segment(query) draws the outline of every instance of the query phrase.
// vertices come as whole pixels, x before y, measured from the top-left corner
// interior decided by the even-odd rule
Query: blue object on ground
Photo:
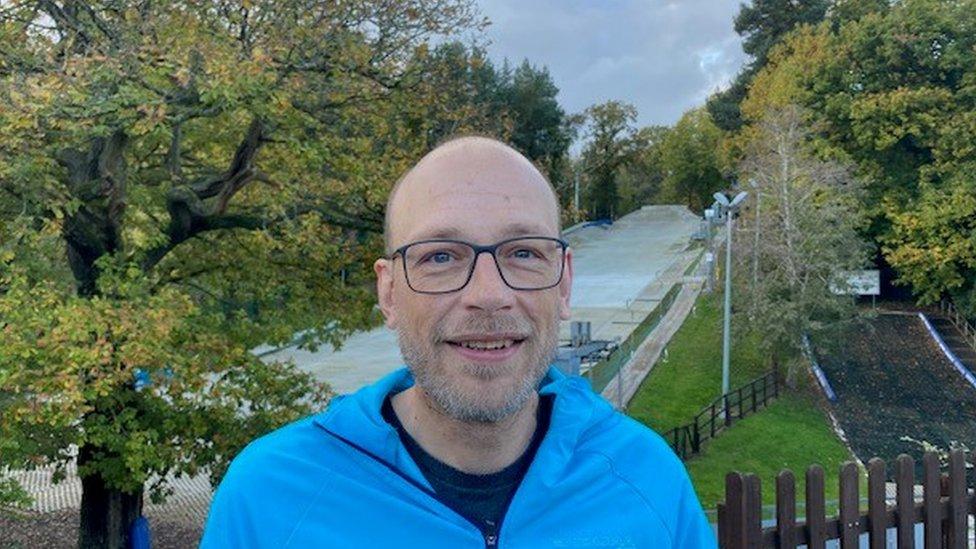
[[[143,516],[139,516],[134,522],[130,530],[127,549],[151,549],[151,538],[148,520]]]

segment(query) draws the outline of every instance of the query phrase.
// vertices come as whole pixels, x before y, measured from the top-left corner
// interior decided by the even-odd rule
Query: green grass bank
[[[804,472],[809,465],[818,463],[824,467],[828,501],[837,498],[838,471],[841,463],[852,458],[850,453],[834,433],[811,388],[803,384],[795,390],[783,389],[780,398],[766,409],[737,422],[714,440],[706,443],[703,452],[689,460],[686,465],[705,510],[714,511],[716,504],[724,498],[724,477],[733,470],[758,474],[762,482],[764,503],[771,504],[775,501],[775,476],[784,468],[792,469],[797,477],[798,494],[802,494]],[[661,433],[689,421],[705,406],[719,396],[721,387],[722,296],[718,293],[700,296],[693,311],[676,333],[668,347],[668,358],[659,362],[644,381],[628,407],[631,416]],[[764,373],[766,365],[759,348],[759,339],[753,336],[732,341],[731,384],[734,388]]]

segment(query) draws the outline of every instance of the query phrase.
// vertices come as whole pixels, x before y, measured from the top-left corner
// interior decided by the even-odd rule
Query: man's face
[[[572,253],[567,249],[561,283],[550,289],[530,291],[510,289],[502,279],[490,254],[479,254],[469,283],[459,291],[437,295],[421,294],[412,290],[405,280],[402,256],[376,261],[379,301],[389,327],[397,331],[401,351],[419,387],[435,407],[461,421],[496,422],[521,409],[546,371],[557,343],[559,319],[569,319],[569,299],[572,275]],[[546,236],[558,238],[557,207],[547,184],[527,160],[496,143],[480,139],[449,144],[428,156],[404,179],[391,207],[390,233],[392,249],[423,239],[448,238],[484,245],[519,236]],[[490,351],[469,348],[485,345],[506,347]]]

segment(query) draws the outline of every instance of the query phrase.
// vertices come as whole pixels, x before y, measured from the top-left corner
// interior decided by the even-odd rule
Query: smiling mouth
[[[454,342],[448,341],[450,344],[476,350],[495,350],[507,348],[517,343],[521,343],[522,340],[510,339],[506,339],[504,340],[476,341],[468,341]]]
[[[450,346],[467,359],[494,361],[507,359],[513,355],[520,347],[526,338],[512,337],[501,339],[486,339],[482,340],[465,338],[464,340],[454,341],[446,341]]]

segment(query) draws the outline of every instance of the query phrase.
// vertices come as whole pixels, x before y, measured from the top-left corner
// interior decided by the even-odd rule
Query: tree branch
[[[173,249],[190,238],[209,231],[222,230],[260,230],[270,228],[308,214],[317,214],[330,225],[360,232],[377,233],[382,232],[382,219],[364,219],[348,213],[332,205],[326,204],[304,204],[293,207],[286,214],[273,216],[257,212],[212,215],[208,215],[202,212],[199,200],[195,202],[191,201],[184,202],[188,207],[184,210],[171,211],[171,219],[178,220],[177,225],[188,226],[190,229],[176,233],[170,232],[170,241],[147,252],[142,264],[144,271],[149,271],[156,265]],[[171,229],[175,226],[171,221]]]

